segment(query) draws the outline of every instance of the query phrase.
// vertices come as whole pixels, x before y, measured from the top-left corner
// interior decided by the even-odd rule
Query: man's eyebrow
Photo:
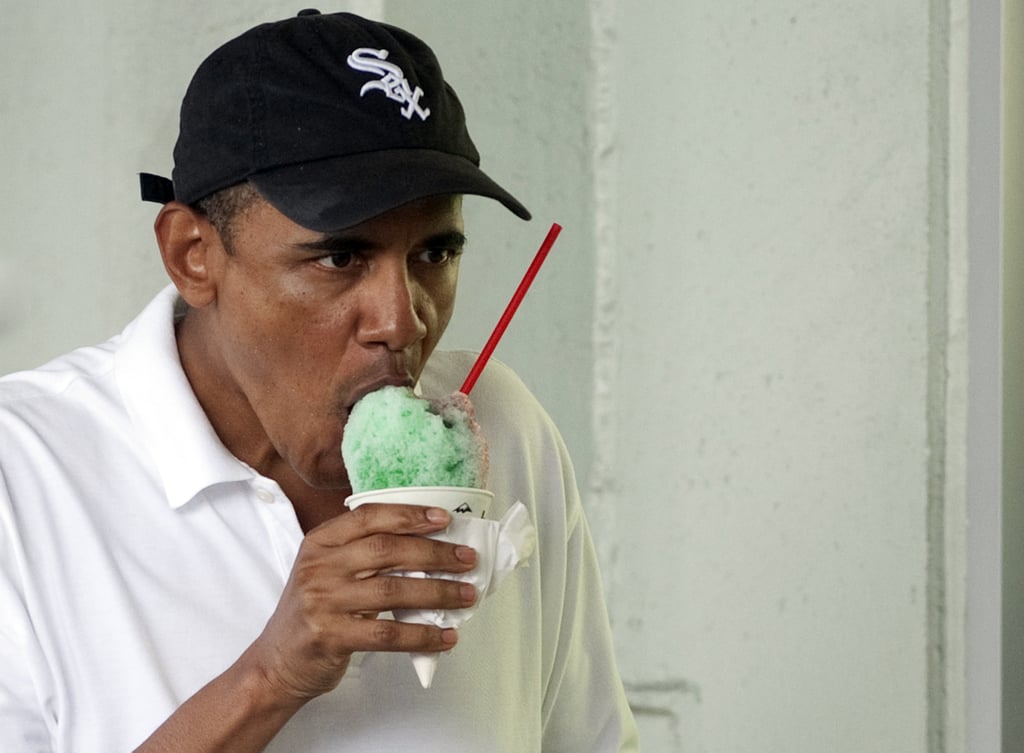
[[[380,247],[379,243],[368,237],[358,235],[341,233],[333,234],[329,233],[316,240],[298,244],[298,248],[309,251],[342,253],[347,252],[364,252],[376,250]],[[421,240],[418,245],[427,248],[448,248],[461,249],[467,244],[467,238],[463,233],[456,230],[435,233]]]
[[[423,247],[434,248],[449,248],[460,249],[465,246],[467,242],[467,238],[462,232],[453,230],[439,233],[427,237],[422,243]]]
[[[372,250],[377,246],[371,239],[356,235],[326,234],[315,240],[298,244],[298,248],[309,251],[328,252],[356,252]]]

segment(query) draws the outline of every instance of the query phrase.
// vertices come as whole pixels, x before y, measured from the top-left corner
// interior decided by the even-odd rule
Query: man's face
[[[264,201],[242,216],[232,237],[232,253],[218,253],[212,272],[217,276],[216,299],[203,313],[206,358],[198,375],[185,363],[200,399],[230,450],[268,476],[282,461],[310,487],[344,489],[348,483],[339,448],[349,409],[365,393],[385,384],[414,384],[445,329],[453,311],[460,254],[464,243],[461,197],[434,197],[414,202],[346,230],[325,234],[301,228]]]

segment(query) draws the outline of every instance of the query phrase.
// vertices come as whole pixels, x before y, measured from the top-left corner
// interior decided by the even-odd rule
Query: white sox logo
[[[409,120],[416,113],[424,122],[430,114],[430,110],[420,107],[419,100],[424,93],[419,86],[412,90],[401,68],[393,63],[387,62],[389,52],[384,49],[360,48],[352,52],[347,60],[348,65],[355,70],[375,74],[381,77],[380,80],[370,81],[364,84],[360,91],[360,96],[364,96],[367,91],[380,90],[389,98],[405,105],[400,113]]]

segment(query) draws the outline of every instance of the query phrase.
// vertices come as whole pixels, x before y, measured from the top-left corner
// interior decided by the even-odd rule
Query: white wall
[[[964,632],[966,379],[966,1],[909,2],[570,0],[554,3],[390,0],[346,5],[410,27],[433,43],[465,103],[485,167],[535,210],[529,225],[482,201],[468,203],[470,248],[449,345],[479,348],[551,221],[566,229],[497,355],[519,369],[560,422],[575,457],[601,554],[621,664],[648,751],[939,752],[964,749]],[[135,171],[168,171],[178,98],[204,52],[251,23],[293,13],[293,4],[92,0],[68,10],[54,0],[7,9],[9,36],[0,52],[0,164],[6,176],[0,207],[0,371],[22,366],[116,330],[162,282],[148,228],[156,209],[136,201]]]

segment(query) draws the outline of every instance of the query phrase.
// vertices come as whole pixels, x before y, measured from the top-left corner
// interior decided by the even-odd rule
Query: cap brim
[[[399,149],[336,157],[284,167],[252,175],[251,179],[267,200],[286,217],[307,228],[321,232],[329,232],[354,226],[414,200],[439,195],[466,194],[483,196],[497,200],[522,219],[529,220],[531,215],[523,205],[466,158],[437,151],[420,149]]]

